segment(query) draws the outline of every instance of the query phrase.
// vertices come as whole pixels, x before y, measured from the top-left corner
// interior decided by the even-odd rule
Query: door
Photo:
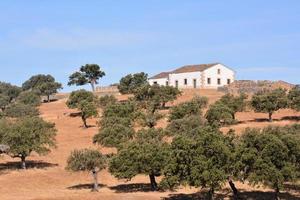
[[[195,78],[193,81],[193,87],[196,88],[197,88],[197,80]]]
[[[178,80],[176,80],[175,83],[175,87],[178,88]]]

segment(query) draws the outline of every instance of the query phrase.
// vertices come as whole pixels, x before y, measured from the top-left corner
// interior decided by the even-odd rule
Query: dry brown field
[[[54,102],[44,104],[40,107],[41,117],[48,121],[55,123],[58,131],[57,136],[57,147],[48,156],[39,156],[34,154],[28,158],[28,163],[29,169],[25,171],[19,170],[19,160],[11,158],[5,155],[0,157],[0,200],[94,200],[98,199],[107,200],[164,200],[203,199],[203,195],[205,191],[198,188],[183,187],[174,192],[151,192],[148,177],[141,175],[136,177],[130,181],[122,180],[118,180],[110,175],[107,170],[103,170],[98,176],[101,187],[98,193],[90,193],[92,179],[89,173],[73,173],[65,171],[66,161],[68,156],[73,149],[90,148],[96,148],[105,153],[109,153],[115,150],[98,146],[92,144],[92,136],[97,133],[96,119],[88,120],[88,123],[94,126],[88,129],[83,129],[80,117],[70,117],[69,114],[75,111],[67,108],[65,104],[66,99],[61,99]],[[267,114],[250,112],[237,113],[238,124],[228,127],[221,128],[225,131],[232,127],[239,135],[247,127],[264,127],[272,124],[281,126],[300,122],[300,113],[287,109],[274,113],[274,122],[270,123],[265,120]],[[241,191],[244,199],[272,199],[272,190],[262,187],[258,188],[254,188],[246,184],[236,183],[236,185]],[[193,91],[187,91],[172,104],[185,101],[192,98],[195,94],[207,96],[212,103],[223,94],[212,90],[202,90],[197,92]],[[300,186],[294,185],[287,185],[287,188],[280,197],[283,199],[300,199]],[[223,190],[217,193],[217,199],[230,199],[231,192],[226,184]],[[166,124],[166,120],[162,120],[158,126],[164,127]]]

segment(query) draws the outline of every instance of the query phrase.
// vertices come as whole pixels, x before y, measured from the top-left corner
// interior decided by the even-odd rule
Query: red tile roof
[[[218,64],[220,63],[212,63],[210,64],[206,64],[190,65],[186,65],[176,69],[176,70],[169,72],[163,72],[151,77],[150,79],[157,79],[164,78],[168,78],[168,75],[173,73],[176,74],[180,73],[195,72],[199,71],[201,72],[209,68]]]

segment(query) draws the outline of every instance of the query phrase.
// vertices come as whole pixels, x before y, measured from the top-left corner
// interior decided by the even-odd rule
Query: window
[[[227,84],[230,84],[231,83],[231,79],[227,79]]]
[[[194,88],[197,88],[197,80],[195,79],[193,79],[193,84]]]
[[[175,83],[175,87],[178,88],[178,80],[176,80]]]
[[[218,74],[221,74],[221,69],[218,69]]]
[[[211,84],[211,78],[207,78],[207,84]]]
[[[157,81],[154,81],[153,84],[157,85],[158,84]]]
[[[184,85],[187,85],[187,79],[184,79]]]
[[[219,77],[217,80],[217,84],[220,85],[221,85],[221,79]]]
[[[167,82],[166,80],[166,86],[170,85],[169,84],[168,80]]]

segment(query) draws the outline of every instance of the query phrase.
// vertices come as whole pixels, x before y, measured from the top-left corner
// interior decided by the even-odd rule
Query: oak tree
[[[98,177],[97,175],[99,171],[103,170],[106,166],[106,157],[99,152],[100,151],[89,149],[84,149],[80,150],[76,150],[72,151],[67,161],[67,165],[66,169],[70,171],[76,171],[74,172],[81,171],[87,171],[91,172],[94,180],[93,188],[92,191],[97,192],[98,190]]]

